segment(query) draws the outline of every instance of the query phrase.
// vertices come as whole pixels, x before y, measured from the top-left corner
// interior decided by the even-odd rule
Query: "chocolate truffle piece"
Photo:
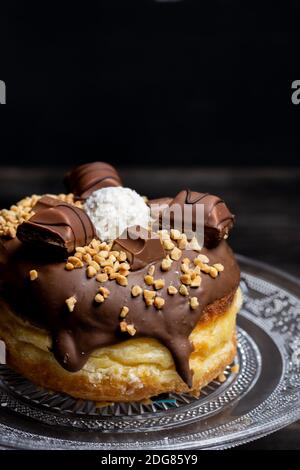
[[[64,256],[73,253],[77,246],[84,246],[90,243],[96,236],[95,230],[93,225],[87,214],[83,210],[69,204],[63,202],[59,202],[54,206],[39,210],[27,221],[22,223],[17,230],[17,237],[24,243],[33,245],[47,249],[55,250]]]
[[[65,184],[69,191],[73,192],[76,197],[81,199],[85,199],[93,192],[98,189],[114,186],[122,186],[122,182],[116,169],[108,163],[102,162],[94,162],[78,166],[65,176]]]
[[[153,262],[165,258],[165,252],[158,235],[139,226],[133,226],[135,227],[130,227],[124,231],[120,237],[116,239],[112,249],[126,252],[128,260],[131,266],[131,270],[135,271],[144,267]]]
[[[184,190],[179,192],[169,205],[170,210],[171,209],[173,205],[178,204],[184,211],[184,204],[191,205],[193,210],[188,212],[187,216],[192,218],[192,220],[188,221],[192,226],[192,230],[196,230],[196,208],[197,204],[202,204],[204,207],[204,245],[209,248],[216,246],[223,238],[227,238],[230,231],[234,224],[235,217],[229,210],[224,201],[217,196],[206,193],[201,193],[188,190]],[[181,224],[181,220],[176,220],[176,212],[171,210],[170,213],[170,225],[174,227],[175,221],[177,226]],[[182,211],[182,221],[185,215]]]

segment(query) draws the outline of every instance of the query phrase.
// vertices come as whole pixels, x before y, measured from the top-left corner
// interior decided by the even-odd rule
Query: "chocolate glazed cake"
[[[11,208],[0,212],[0,278],[1,282],[0,325],[0,337],[6,344],[8,364],[38,385],[85,399],[100,401],[124,401],[141,400],[165,392],[187,392],[198,395],[202,387],[221,374],[236,354],[236,315],[242,302],[239,287],[240,271],[226,240],[235,220],[223,201],[215,196],[183,190],[174,198],[165,198],[160,201],[170,208],[173,204],[192,205],[191,218],[195,217],[194,204],[204,204],[204,246],[200,246],[196,238],[188,239],[171,217],[169,229],[162,228],[154,233],[151,225],[141,227],[136,221],[149,214],[151,206],[156,204],[154,218],[158,219],[157,204],[160,200],[146,202],[135,192],[123,187],[116,170],[108,164],[99,162],[76,168],[66,178],[71,194],[54,196],[32,196],[21,201]],[[111,225],[124,217],[124,207],[128,207],[130,226],[115,238],[107,238]]]

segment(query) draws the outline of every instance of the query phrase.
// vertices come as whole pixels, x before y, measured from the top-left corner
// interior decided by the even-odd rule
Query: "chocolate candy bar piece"
[[[151,213],[150,214],[153,219],[157,219],[161,213],[164,209],[164,206],[167,206],[172,202],[173,198],[169,197],[162,197],[164,198],[152,199],[147,201],[147,204],[150,208]]]
[[[122,186],[122,182],[119,175],[114,167],[107,163],[103,162],[94,162],[78,166],[65,176],[65,183],[69,191],[73,192],[75,196],[81,199],[85,199],[93,192],[98,189],[115,186]]]
[[[165,252],[158,235],[139,226],[135,226],[127,229],[115,241],[112,249],[126,252],[128,260],[133,271],[140,269],[155,261],[165,258]]]
[[[56,198],[49,196],[42,196],[33,207],[33,212],[36,213],[42,210],[52,207],[56,206],[62,203],[62,201]]]
[[[87,214],[83,210],[69,204],[63,202],[59,202],[54,206],[39,210],[27,221],[20,224],[17,230],[17,236],[23,243],[27,243],[39,247],[55,250],[65,256],[74,252],[77,246],[84,246],[90,243],[96,236],[95,228]]]
[[[178,204],[183,210],[185,204],[190,204],[193,206],[192,211],[188,211],[187,217],[191,216],[193,219],[187,222],[191,224],[193,230],[195,230],[196,220],[196,204],[204,204],[204,245],[209,248],[216,246],[223,238],[227,238],[230,231],[234,224],[235,216],[230,211],[222,199],[217,196],[206,193],[201,193],[188,190],[184,190],[179,192],[169,205],[171,209],[173,205]],[[170,212],[170,218],[171,226],[174,226],[174,222],[176,221],[176,210]],[[184,217],[184,211],[182,214],[182,221]]]

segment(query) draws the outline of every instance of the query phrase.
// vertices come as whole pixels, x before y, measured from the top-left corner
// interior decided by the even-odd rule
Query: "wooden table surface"
[[[269,263],[300,278],[300,168],[215,168],[186,167],[182,168],[157,168],[133,167],[120,169],[124,185],[134,188],[137,192],[152,198],[174,195],[182,189],[188,188],[202,192],[208,192],[222,196],[237,218],[236,226],[230,238],[230,243],[235,252]],[[40,168],[0,167],[0,207],[6,207],[27,194],[35,194],[63,192],[62,176],[66,169],[49,167]],[[242,446],[245,449],[300,449],[300,421],[282,430],[252,443]]]

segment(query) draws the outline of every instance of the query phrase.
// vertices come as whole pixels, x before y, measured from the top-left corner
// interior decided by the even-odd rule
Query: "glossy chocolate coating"
[[[113,246],[113,250],[123,251],[127,253],[127,258],[130,263],[132,272],[133,271],[140,269],[156,261],[161,260],[165,257],[165,252],[163,248],[158,235],[147,231],[140,226],[128,228],[121,236],[122,237],[116,239]]]
[[[183,190],[170,202],[169,206],[170,208],[174,205],[178,204],[183,210],[185,204],[193,206],[191,214],[192,219],[190,224],[195,231],[196,215],[196,208],[197,204],[203,204],[204,208],[204,245],[207,247],[215,247],[224,237],[227,238],[229,232],[233,226],[235,217],[230,211],[222,199],[217,196],[212,195],[208,193],[203,193],[187,190]],[[176,212],[171,212],[171,227],[176,221]]]
[[[42,198],[34,208],[35,214],[27,221],[22,223],[17,230],[17,237],[25,244],[29,244],[46,249],[56,250],[63,256],[67,256],[75,251],[76,246],[83,246],[89,244],[96,235],[94,227],[88,215],[81,209],[72,205],[59,201],[53,198]]]
[[[64,180],[68,190],[74,193],[77,198],[85,199],[95,190],[107,187],[116,186],[122,186],[122,181],[116,169],[108,163],[102,162],[94,162],[78,166],[66,175]]]
[[[205,307],[218,299],[228,296],[227,303],[231,301],[234,291],[238,288],[240,272],[232,252],[224,239],[213,249],[203,248],[202,253],[208,256],[211,264],[222,263],[225,270],[214,280],[207,274],[201,274],[202,279],[201,288],[191,289],[191,294],[197,297],[199,304],[198,310],[191,310],[187,298],[178,294],[171,297],[167,292],[167,287],[172,284],[179,289],[180,261],[174,261],[170,271],[162,273],[160,269],[160,261],[155,262],[155,278],[164,277],[166,286],[158,292],[166,300],[163,310],[156,310],[154,306],[146,307],[142,294],[134,299],[131,295],[131,287],[137,284],[143,288],[150,289],[144,282],[149,266],[129,274],[127,287],[120,286],[114,281],[108,281],[102,285],[110,289],[110,296],[101,304],[96,304],[93,300],[100,284],[94,278],[88,279],[84,268],[65,271],[65,262],[55,262],[47,254],[39,253],[28,245],[22,244],[16,239],[7,241],[2,240],[2,255],[0,259],[0,270],[3,286],[2,294],[12,307],[15,313],[50,331],[53,341],[53,352],[58,362],[69,371],[77,371],[83,367],[89,356],[96,348],[114,344],[130,338],[129,333],[121,333],[119,326],[121,309],[124,305],[129,307],[129,312],[126,318],[127,324],[133,324],[136,330],[135,337],[151,337],[160,341],[171,351],[178,373],[189,386],[192,382],[192,372],[189,367],[189,356],[193,349],[188,337],[202,316]],[[78,300],[73,312],[68,311],[65,300],[73,295]],[[38,278],[33,282],[29,280],[28,272],[32,269],[38,270]],[[197,253],[185,250],[182,255],[192,259]]]

